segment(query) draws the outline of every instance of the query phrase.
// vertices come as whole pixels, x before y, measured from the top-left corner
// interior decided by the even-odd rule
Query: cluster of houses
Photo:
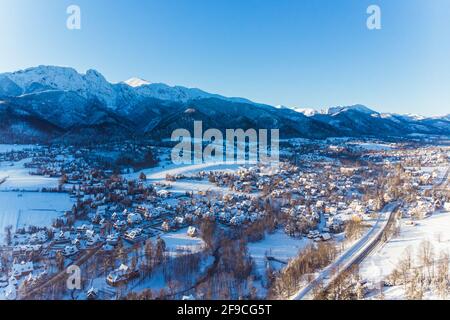
[[[28,158],[33,155],[37,154],[37,152],[34,148],[30,147],[22,150],[13,150],[6,152],[4,152],[0,153],[0,162],[4,162],[8,163],[13,162],[18,162]]]
[[[284,162],[277,168],[267,168],[260,165],[242,169],[236,172],[200,172],[196,177],[208,177],[209,181],[219,186],[230,188],[236,194],[251,198],[260,197],[270,199],[270,203],[280,211],[286,219],[285,230],[288,235],[300,237],[307,235],[311,236],[312,232],[318,232],[317,238],[321,238],[326,241],[330,239],[330,233],[342,233],[345,222],[355,216],[363,219],[378,209],[375,199],[368,199],[362,196],[376,187],[377,170],[363,167],[338,167],[326,162],[319,165],[298,167]],[[236,216],[221,212],[218,217],[232,218],[231,222],[235,224]],[[264,210],[260,213],[264,214]]]
[[[150,184],[144,174],[135,179],[126,179],[116,172],[92,164],[87,156],[91,149],[68,147],[49,147],[33,150],[0,155],[9,161],[19,161],[30,156],[32,160],[26,165],[33,174],[60,178],[60,192],[68,192],[74,203],[73,208],[57,219],[51,227],[16,230],[9,245],[10,258],[6,262],[0,259],[0,287],[8,299],[16,299],[20,283],[24,283],[31,287],[36,286],[56,270],[47,268],[41,263],[43,258],[55,261],[62,256],[67,264],[78,259],[90,248],[110,253],[122,242],[129,246],[143,245],[147,239],[155,237],[164,232],[172,232],[185,227],[189,237],[198,237],[198,225],[205,219],[213,219],[226,228],[240,228],[248,226],[275,213],[285,232],[292,237],[307,237],[315,241],[330,241],[334,234],[343,232],[347,221],[356,217],[362,220],[367,219],[383,207],[377,195],[381,167],[390,166],[400,160],[412,163],[404,172],[409,185],[401,187],[418,190],[418,198],[403,207],[403,214],[410,217],[419,214],[431,214],[439,208],[450,210],[449,199],[439,193],[427,192],[428,187],[438,181],[439,175],[435,170],[420,170],[417,165],[435,167],[437,163],[448,163],[448,156],[438,150],[380,150],[363,156],[365,160],[381,158],[382,163],[378,166],[358,165],[354,163],[345,165],[327,157],[342,150],[331,150],[325,147],[310,151],[316,157],[323,157],[319,161],[303,158],[298,163],[282,162],[277,168],[258,165],[243,167],[235,172],[227,171],[200,172],[189,176],[181,175],[167,177],[167,183]],[[196,193],[171,194],[170,183],[182,179],[205,180],[230,192],[205,191]],[[136,268],[122,264],[106,276],[106,283],[115,286],[125,283],[138,276]],[[128,145],[116,145],[111,150],[124,153],[127,149],[144,153],[149,149]],[[98,291],[93,288],[88,293],[91,298],[97,297]],[[387,202],[392,195],[386,191],[383,200]],[[293,146],[290,154],[297,154]]]
[[[155,152],[155,148],[150,146],[138,145],[131,143],[126,143],[122,144],[116,144],[100,145],[90,148],[84,147],[66,146],[58,145],[28,149],[21,151],[12,152],[0,154],[0,161],[18,161],[24,159],[30,159],[24,166],[30,169],[30,174],[51,177],[61,178],[63,183],[70,183],[74,184],[80,181],[89,181],[95,179],[102,178],[97,176],[100,172],[105,171],[106,174],[111,174],[114,167],[122,173],[127,173],[131,169],[126,166],[144,164],[150,160],[145,157]],[[135,158],[136,163],[128,159],[126,155]]]

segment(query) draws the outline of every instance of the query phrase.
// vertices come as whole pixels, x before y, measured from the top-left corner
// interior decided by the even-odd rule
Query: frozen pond
[[[14,229],[30,225],[39,226],[50,226],[53,220],[61,215],[66,211],[71,209],[73,204],[68,194],[63,193],[17,192],[0,192],[0,244],[4,243],[4,232],[6,227],[11,225]]]

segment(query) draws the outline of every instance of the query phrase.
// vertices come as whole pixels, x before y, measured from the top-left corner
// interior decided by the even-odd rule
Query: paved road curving
[[[313,299],[312,292],[317,285],[322,282],[326,285],[332,282],[340,274],[344,271],[349,269],[353,265],[361,262],[366,255],[381,241],[382,235],[391,221],[398,206],[397,201],[386,205],[380,213],[377,221],[370,231],[359,240],[351,247],[347,250],[334,262],[319,273],[316,278],[298,292],[292,298],[292,300],[308,300]]]

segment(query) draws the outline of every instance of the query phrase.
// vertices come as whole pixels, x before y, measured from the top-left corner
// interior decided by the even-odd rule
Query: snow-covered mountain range
[[[20,96],[52,91],[63,91],[76,93],[82,97],[88,99],[97,99],[108,107],[116,108],[125,100],[149,98],[178,102],[185,102],[196,99],[215,98],[236,102],[250,102],[249,100],[238,98],[229,98],[214,94],[211,94],[198,89],[193,89],[179,86],[171,87],[165,84],[159,83],[154,83],[138,78],[132,78],[123,82],[116,84],[109,83],[100,73],[94,70],[89,70],[84,74],[78,73],[75,69],[66,67],[44,66],[40,66],[11,73],[0,74],[0,94],[10,96]]]
[[[311,117],[319,114],[323,114],[333,116],[337,115],[342,112],[351,111],[358,111],[362,113],[371,114],[378,114],[383,117],[387,118],[394,117],[400,117],[408,121],[419,121],[428,119],[443,120],[450,121],[450,115],[427,117],[421,115],[415,114],[407,114],[385,113],[379,113],[363,105],[355,105],[351,106],[343,106],[331,107],[320,110],[318,110],[311,108],[289,107],[283,106],[278,106],[275,108],[288,108],[300,113],[304,114],[306,116]]]
[[[212,127],[221,129],[230,128],[279,128],[281,136],[290,137],[322,138],[332,136],[345,136],[382,135],[403,136],[414,133],[429,134],[450,134],[450,116],[428,118],[410,115],[382,114],[361,105],[334,107],[319,111],[312,109],[291,108],[283,106],[274,107],[256,103],[244,98],[230,98],[196,89],[151,82],[137,78],[114,84],[107,81],[103,75],[94,70],[88,70],[84,75],[72,68],[49,66],[40,66],[11,73],[0,74],[0,130],[4,140],[45,140],[60,139],[111,138],[145,137],[160,138],[167,137],[176,128],[191,128],[194,120],[202,120],[206,129]]]

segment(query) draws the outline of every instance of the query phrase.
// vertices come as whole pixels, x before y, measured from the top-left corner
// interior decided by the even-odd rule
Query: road
[[[322,282],[326,285],[328,285],[341,273],[356,264],[360,264],[372,251],[380,243],[383,232],[393,220],[395,211],[398,207],[398,203],[389,203],[381,213],[376,223],[370,231],[361,239],[349,249],[342,254],[335,262],[320,272],[315,279],[297,293],[293,298],[293,300],[303,300],[312,299],[312,292],[316,285]],[[448,191],[448,187],[450,175],[450,166],[438,186],[438,190]]]
[[[388,225],[389,221],[391,221],[398,206],[397,202],[387,204],[382,211],[381,211],[377,220],[373,227],[365,235],[346,251],[338,257],[338,259],[319,273],[316,278],[298,292],[292,298],[292,300],[309,300],[314,298],[312,294],[313,290],[321,281],[325,286],[333,281],[341,272],[349,269],[353,265],[362,261],[362,260],[373,248],[381,239],[383,233]]]
[[[448,185],[450,182],[449,178],[450,174],[450,167],[449,167],[446,172],[441,182],[436,189],[444,191],[448,191]]]

